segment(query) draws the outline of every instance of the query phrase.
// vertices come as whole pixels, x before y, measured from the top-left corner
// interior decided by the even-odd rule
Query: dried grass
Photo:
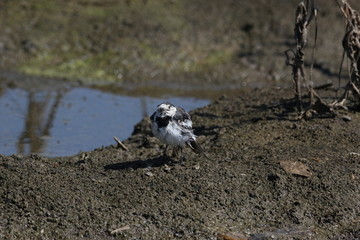
[[[315,53],[317,37],[317,10],[315,6],[315,0],[304,0],[299,3],[296,11],[295,26],[294,30],[296,42],[296,50],[290,49],[285,52],[287,65],[292,66],[292,72],[294,88],[294,93],[297,106],[299,113],[299,118],[311,118],[314,114],[333,117],[337,115],[335,109],[340,108],[347,109],[350,102],[356,109],[360,110],[360,21],[360,16],[358,12],[352,8],[348,2],[344,0],[340,3],[335,0],[346,19],[346,28],[342,43],[344,50],[343,58],[341,64],[342,67],[345,53],[349,61],[349,79],[344,92],[340,98],[330,103],[325,102],[315,90],[312,86],[312,71]],[[311,21],[315,21],[315,26],[314,47],[312,53],[312,57],[309,78],[308,80],[306,76],[304,63],[305,59],[305,54],[304,50],[307,44],[310,25]],[[303,111],[303,105],[301,91],[301,81],[303,81],[308,91],[310,97],[310,101],[307,108]],[[343,68],[340,67],[339,77]]]
[[[360,18],[359,14],[356,10],[352,9],[347,1],[343,0],[342,5],[338,4],[346,20],[346,31],[342,42],[344,50],[350,62],[349,67],[349,80],[345,88],[345,91],[342,97],[333,104],[334,107],[346,107],[346,103],[351,99],[358,110],[360,106],[360,75],[359,71],[360,67],[360,63],[359,59],[360,55]]]

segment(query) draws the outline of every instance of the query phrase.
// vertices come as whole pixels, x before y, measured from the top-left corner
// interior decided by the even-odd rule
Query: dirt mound
[[[244,91],[234,98],[223,97],[207,107],[191,112],[196,134],[200,136],[199,141],[212,160],[188,152],[183,166],[160,155],[164,147],[150,134],[149,121],[145,119],[135,127],[134,134],[124,143],[130,150],[126,151],[110,146],[70,157],[52,159],[33,155],[0,156],[0,199],[1,206],[0,219],[0,237],[6,239],[175,239],[225,239],[230,236],[242,236],[247,239],[360,239],[360,190],[359,114],[348,113],[346,118],[341,117],[306,121],[295,121],[294,103],[290,98],[291,92],[280,90],[262,91],[256,90]]]

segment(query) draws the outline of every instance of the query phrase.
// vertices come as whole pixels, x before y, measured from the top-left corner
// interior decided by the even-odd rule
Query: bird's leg
[[[172,157],[177,158],[179,158],[181,166],[183,164],[183,160],[186,158],[183,156],[183,148],[179,146],[178,147],[174,147],[173,150],[173,152]]]
[[[182,147],[178,146],[176,147],[174,147],[173,150],[172,154],[172,158],[179,158],[180,156],[180,164],[182,164],[183,157],[182,156]]]
[[[173,147],[172,157],[175,158],[179,155],[179,147]]]
[[[167,157],[167,150],[169,145],[166,145],[165,149],[163,153],[163,157]]]
[[[183,160],[184,162],[185,158],[183,154],[183,149],[181,146],[179,150],[180,152],[180,165],[183,165]]]

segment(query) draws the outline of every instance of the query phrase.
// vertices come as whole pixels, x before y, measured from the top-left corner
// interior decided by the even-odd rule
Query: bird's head
[[[172,117],[174,116],[176,112],[176,108],[173,104],[166,102],[167,103],[162,103],[157,106],[157,108],[156,115],[160,117],[164,117],[168,116]]]

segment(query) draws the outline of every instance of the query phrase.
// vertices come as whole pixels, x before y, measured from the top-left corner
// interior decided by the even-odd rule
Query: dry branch
[[[117,144],[117,148],[121,148],[126,151],[128,151],[128,149],[119,139],[114,136],[113,138],[116,142]]]
[[[114,230],[109,233],[114,234],[115,234],[123,231],[131,229],[129,228],[131,227],[127,225],[122,227],[121,227]]]

